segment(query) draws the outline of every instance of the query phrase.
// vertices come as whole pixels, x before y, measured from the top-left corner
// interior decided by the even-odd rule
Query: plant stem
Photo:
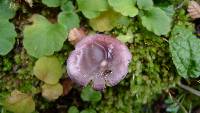
[[[188,91],[193,94],[198,95],[196,96],[200,96],[200,91],[194,89],[188,86],[183,84],[180,82],[177,84],[182,88]]]

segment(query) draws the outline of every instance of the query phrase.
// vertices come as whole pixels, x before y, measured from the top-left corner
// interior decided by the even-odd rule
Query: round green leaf
[[[164,35],[168,34],[169,30],[170,32],[171,24],[171,18],[168,16],[167,15],[164,11],[159,8],[155,7],[153,7],[153,8],[143,13],[145,14],[141,15],[140,15],[142,22],[143,26],[147,28],[147,30],[154,32],[155,34],[161,36],[159,35]]]
[[[73,28],[79,27],[80,20],[79,19],[78,15],[76,13],[72,12],[61,12],[60,14],[59,12],[58,19],[58,23],[59,23],[65,27],[65,29],[68,29],[69,30]]]
[[[9,19],[13,17],[14,17],[15,13],[16,10],[14,6],[12,8],[11,1],[13,0],[0,0],[0,10],[1,8],[0,13],[1,17],[0,15],[0,22],[1,20],[2,19]]]
[[[83,10],[82,12],[85,16],[86,17],[90,19],[92,19],[99,16],[101,13],[98,11],[93,11]]]
[[[16,90],[11,93],[11,94],[6,100],[4,104],[4,106],[7,110],[12,112],[15,113],[32,113],[35,109],[35,103],[32,98],[32,96],[22,93]]]
[[[52,57],[42,57],[38,60],[36,61],[33,71],[36,77],[41,80],[48,84],[54,84],[58,83],[58,82],[62,75],[62,66],[58,59],[56,57],[50,56]]]
[[[90,20],[89,23],[92,28],[97,31],[103,32],[104,31],[109,31],[113,29],[115,27],[123,25],[124,23],[124,21],[126,21],[125,24],[127,21],[128,19],[120,14],[120,13],[115,12],[111,10],[104,12],[98,17]]]
[[[102,97],[101,92],[93,90],[94,89],[90,86],[86,86],[86,88],[85,86],[81,93],[81,97],[83,101],[87,101],[96,102],[100,101]]]
[[[1,14],[0,19],[0,55],[6,55],[13,47],[15,42],[15,38],[17,35],[15,31],[15,28],[13,24],[9,22],[9,19],[13,17],[15,14],[16,9],[11,4],[11,0],[0,0],[0,16]]]
[[[61,96],[63,93],[63,88],[61,84],[59,83],[58,83],[54,85],[46,84],[45,83],[42,87],[42,96],[50,101],[52,101],[58,99],[60,95]]]
[[[42,3],[48,6],[49,7],[57,7],[61,5],[62,0],[42,0]]]
[[[137,4],[140,9],[148,10],[152,8],[153,6],[154,5],[152,0],[137,0]]]
[[[15,42],[15,38],[17,35],[15,31],[15,29],[14,25],[6,20],[0,20],[0,55],[6,55],[13,47]]]
[[[61,6],[61,10],[64,11],[73,12],[74,11],[74,7],[72,2],[70,1],[66,1],[68,2],[64,2]]]
[[[88,19],[94,18],[100,15],[100,12],[105,11],[108,9],[108,5],[107,0],[77,0],[79,10],[81,10],[85,17],[90,18]],[[99,5],[94,5],[94,4],[98,4]]]
[[[95,113],[97,112],[93,109],[86,109],[80,112],[81,113]]]
[[[66,113],[79,113],[79,111],[77,107],[75,106],[71,106],[68,110],[68,112]]]
[[[49,22],[46,18],[40,15],[36,14],[30,19],[34,22],[32,23],[34,24],[25,26],[24,31],[24,41],[23,39],[24,48],[27,50],[28,54],[37,58],[44,56],[48,56],[53,54],[55,51],[59,51],[62,47],[65,40],[66,40],[67,34],[66,30],[65,29],[62,25],[58,24],[53,24]]]
[[[121,13],[122,15],[127,16],[133,17],[137,15],[138,14],[138,10],[135,6],[135,0],[108,0],[109,4],[113,7],[114,10]]]

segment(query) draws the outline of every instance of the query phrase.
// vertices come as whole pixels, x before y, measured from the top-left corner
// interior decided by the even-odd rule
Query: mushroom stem
[[[188,91],[193,94],[198,95],[196,96],[200,96],[200,91],[194,89],[181,83],[180,81],[178,84],[181,88],[182,88]]]

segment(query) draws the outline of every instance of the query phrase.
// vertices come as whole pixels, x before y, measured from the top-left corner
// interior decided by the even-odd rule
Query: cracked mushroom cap
[[[102,90],[103,89],[107,86],[113,86],[119,83],[125,77],[128,72],[128,65],[131,60],[132,57],[126,45],[116,39],[106,35],[97,34],[97,35],[88,36],[86,37],[76,44],[75,49],[76,50],[72,51],[68,59],[67,64],[67,71],[70,78],[77,83],[83,86],[87,85],[88,83],[92,82],[93,88],[98,90]]]

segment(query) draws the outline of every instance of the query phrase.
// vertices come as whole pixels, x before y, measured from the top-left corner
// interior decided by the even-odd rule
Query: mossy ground
[[[196,96],[182,89],[177,85],[180,81],[185,83],[196,89],[200,89],[199,84],[199,79],[183,79],[178,75],[171,59],[168,42],[167,41],[169,37],[159,37],[150,32],[146,31],[139,23],[135,22],[134,25],[120,29],[115,29],[110,32],[106,32],[106,34],[115,34],[126,33],[127,29],[132,29],[134,36],[133,42],[128,44],[130,50],[133,56],[132,62],[129,67],[129,73],[125,79],[116,86],[108,88],[102,93],[103,95],[102,100],[97,103],[83,102],[80,97],[81,89],[79,86],[74,85],[73,88],[68,95],[62,96],[58,99],[56,101],[50,102],[46,100],[42,97],[40,92],[41,88],[41,83],[33,74],[33,67],[36,60],[28,55],[24,49],[22,43],[23,36],[22,32],[24,25],[29,24],[28,18],[35,13],[43,14],[52,22],[56,21],[57,15],[60,10],[59,8],[48,8],[39,1],[34,1],[34,7],[30,8],[26,2],[20,0],[16,0],[19,6],[16,16],[11,20],[15,25],[16,30],[18,34],[14,48],[7,56],[0,56],[0,113],[7,113],[3,107],[1,107],[3,98],[12,91],[16,89],[29,94],[34,94],[34,100],[36,103],[36,109],[35,113],[67,113],[68,108],[73,105],[77,106],[80,109],[93,108],[99,113],[164,113],[171,110],[172,111],[179,107],[180,107],[179,113],[185,113],[191,111],[193,112],[200,107],[199,97]],[[67,74],[65,68],[67,58],[71,50],[73,50],[73,46],[67,41],[66,41],[61,51],[54,54],[62,61],[65,72],[61,80],[67,78]],[[175,22],[192,24],[187,17],[184,9],[176,12]],[[88,26],[87,22],[81,14],[78,15],[82,18],[81,25],[85,27],[89,30],[92,30]],[[138,21],[137,17],[134,21]],[[174,2],[175,5],[178,2]]]

